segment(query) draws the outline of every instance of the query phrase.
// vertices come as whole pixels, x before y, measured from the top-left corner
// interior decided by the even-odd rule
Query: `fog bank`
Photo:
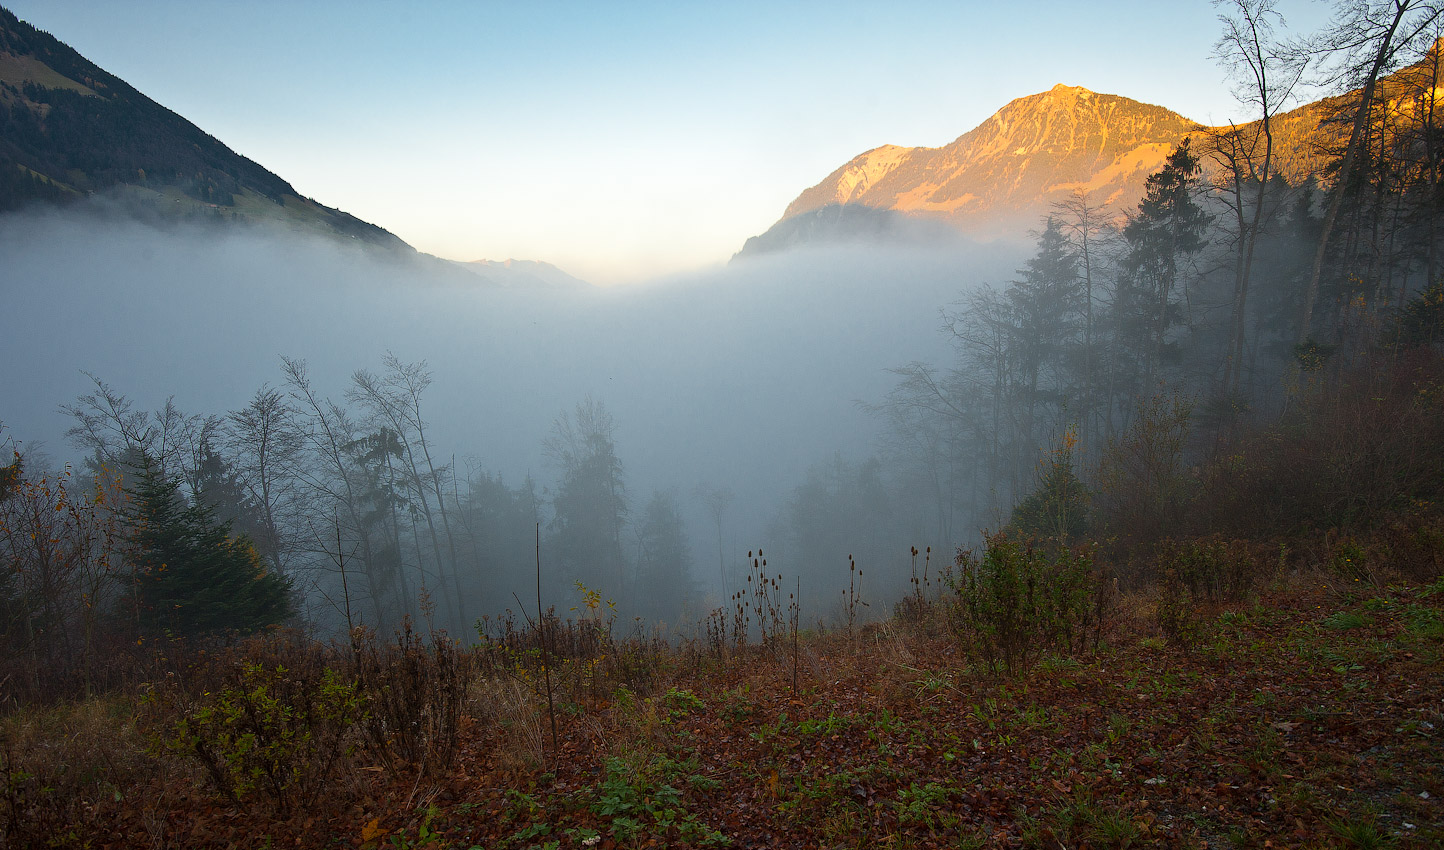
[[[167,229],[53,213],[0,218],[0,264],[5,268],[0,323],[7,369],[0,417],[9,435],[62,461],[77,454],[62,437],[70,422],[57,408],[94,388],[84,371],[102,378],[147,410],[171,397],[187,413],[219,413],[240,408],[261,384],[281,385],[280,356],[305,359],[317,388],[339,401],[355,369],[375,369],[388,350],[405,362],[428,361],[433,378],[423,409],[436,451],[517,482],[529,474],[545,487],[555,478],[540,445],[558,415],[588,395],[605,403],[616,420],[616,444],[633,501],[640,504],[655,488],[677,488],[703,565],[711,531],[690,493],[701,481],[736,493],[727,533],[741,550],[758,544],[766,524],[809,466],[836,454],[858,459],[873,451],[880,424],[856,403],[880,401],[897,380],[886,370],[913,361],[946,362],[950,348],[938,330],[938,309],[978,282],[1007,279],[1020,252],[1011,246],[847,247],[801,249],[631,287],[576,291],[525,291],[487,288],[455,275],[436,275],[329,241],[281,233],[196,226]]]

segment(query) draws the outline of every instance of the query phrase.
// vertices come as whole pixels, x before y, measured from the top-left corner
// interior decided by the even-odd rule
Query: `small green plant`
[[[1123,849],[1136,846],[1140,836],[1139,828],[1125,813],[1099,805],[1089,795],[1082,795],[1035,816],[1020,813],[1019,821],[1023,826],[1023,846],[1034,847],[1085,846]]]
[[[1077,659],[1068,656],[1050,655],[1039,661],[1039,669],[1051,673],[1071,672],[1079,669],[1083,666]]]
[[[830,712],[826,718],[810,718],[799,721],[796,728],[798,734],[804,736],[825,736],[835,734],[846,728],[849,722],[847,718]]]
[[[1437,610],[1416,604],[1411,604],[1404,609],[1404,617],[1409,631],[1418,637],[1430,640],[1438,640],[1444,637],[1444,619]]]
[[[898,818],[900,825],[918,827],[932,831],[946,825],[945,821],[956,821],[956,816],[946,815],[949,792],[947,787],[935,782],[920,785],[915,782],[908,787],[899,791],[897,804]]]
[[[1089,826],[1088,834],[1098,846],[1114,848],[1127,848],[1133,846],[1139,836],[1139,830],[1132,820],[1122,813],[1117,811],[1104,810],[1095,814]]]
[[[1326,822],[1330,830],[1345,846],[1362,850],[1380,850],[1394,846],[1395,840],[1380,828],[1375,818],[1371,816],[1354,818],[1341,817],[1328,819]]]
[[[687,808],[682,792],[672,783],[690,778],[681,775],[686,766],[669,759],[652,759],[642,763],[612,756],[605,764],[606,774],[589,806],[592,813],[607,820],[614,838],[625,843],[635,842],[645,833],[677,837],[690,845],[717,846],[731,843],[724,834],[709,827]]]
[[[389,842],[395,850],[411,850],[415,848],[423,848],[431,846],[440,840],[442,836],[441,832],[432,828],[432,822],[441,811],[434,805],[427,807],[423,812],[422,820],[418,826],[415,838],[408,836],[404,829],[390,835]]]
[[[985,551],[980,559],[967,550],[959,553],[955,569],[944,576],[953,593],[949,624],[968,652],[992,673],[1015,676],[1032,667],[1045,653],[1082,651],[1092,631],[1095,642],[1099,617],[1095,605],[1099,580],[1094,568],[1091,548],[1057,549],[1049,553],[1001,533],[985,537]]]
[[[1340,631],[1355,629],[1367,625],[1367,620],[1363,615],[1353,612],[1344,612],[1340,611],[1333,614],[1323,620],[1322,625],[1326,628],[1333,630]]]
[[[668,689],[662,698],[669,711],[670,715],[673,720],[704,710],[706,705],[702,700],[689,690],[679,690],[674,687]]]
[[[1333,571],[1342,577],[1356,581],[1370,580],[1371,576],[1367,566],[1366,553],[1362,546],[1351,538],[1339,543],[1335,549],[1332,557],[1331,564]]]

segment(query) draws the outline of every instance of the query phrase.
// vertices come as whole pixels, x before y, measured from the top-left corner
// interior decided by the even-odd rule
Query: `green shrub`
[[[1175,572],[1165,572],[1160,587],[1160,595],[1155,607],[1155,619],[1167,642],[1186,651],[1190,651],[1199,644],[1205,634],[1205,627],[1197,598],[1190,593],[1186,585]]]
[[[1168,643],[1189,651],[1200,642],[1207,630],[1204,607],[1242,601],[1250,594],[1259,580],[1272,574],[1277,562],[1257,552],[1244,541],[1206,538],[1186,541],[1167,540],[1156,546],[1153,564],[1160,595],[1154,611],[1157,623]]]
[[[1207,538],[1182,542],[1166,541],[1159,546],[1156,559],[1159,575],[1166,581],[1176,581],[1195,601],[1216,604],[1241,601],[1246,598],[1256,583],[1273,566],[1256,557],[1246,542]]]
[[[218,793],[239,803],[260,794],[269,797],[280,812],[286,813],[315,800],[329,779],[338,761],[352,753],[353,726],[362,719],[365,701],[354,683],[331,668],[317,668],[304,664],[298,669],[252,662],[239,667],[230,684],[214,694],[206,693],[201,703],[182,713],[159,742],[165,750],[200,761]]]
[[[995,674],[1017,675],[1029,668],[1047,652],[1070,652],[1084,649],[1091,628],[1095,634],[1102,615],[1104,585],[1094,568],[1092,548],[1043,550],[1003,534],[985,536],[985,551],[980,559],[970,551],[959,552],[955,570],[945,575],[945,581],[951,590],[950,625],[969,653]]]

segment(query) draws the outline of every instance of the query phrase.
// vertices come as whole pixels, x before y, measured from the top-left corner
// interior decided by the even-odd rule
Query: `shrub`
[[[231,684],[213,694],[207,693],[200,702],[171,724],[168,733],[158,742],[167,750],[199,761],[218,793],[239,803],[260,794],[269,797],[280,812],[286,813],[315,800],[329,779],[337,762],[352,752],[352,728],[363,716],[364,699],[354,683],[331,668],[305,664],[295,668],[256,662],[236,669]]]
[[[1119,439],[1109,441],[1100,461],[1097,490],[1093,499],[1095,524],[1102,535],[1115,540],[1125,550],[1146,546],[1177,532],[1188,516],[1189,505],[1195,494],[1196,480],[1187,468],[1185,453],[1189,441],[1191,404],[1180,396],[1160,396],[1139,403],[1133,423]]]
[[[1201,640],[1204,635],[1203,617],[1197,600],[1189,591],[1176,571],[1165,571],[1160,584],[1160,594],[1154,610],[1156,621],[1167,642],[1186,651],[1191,651]]]
[[[1435,514],[1433,506],[1423,502],[1409,515],[1397,518],[1385,528],[1378,529],[1356,553],[1343,553],[1341,543],[1332,560],[1337,568],[1340,554],[1353,555],[1359,569],[1347,577],[1369,579],[1377,583],[1391,572],[1414,582],[1428,582],[1444,574],[1444,519]]]
[[[1247,433],[1203,468],[1204,494],[1189,517],[1190,525],[1258,539],[1281,536],[1310,537],[1329,530],[1357,534],[1371,532],[1444,497],[1444,417],[1444,378],[1439,360],[1416,353],[1393,363],[1367,363],[1306,394],[1279,423]]]
[[[1092,548],[1043,550],[1003,534],[985,535],[985,548],[981,559],[966,549],[959,552],[955,570],[945,575],[945,582],[951,590],[950,625],[969,653],[995,674],[1017,675],[1029,668],[1046,652],[1070,652],[1084,649],[1091,628],[1095,633],[1100,622],[1106,585],[1095,570]]]
[[[1218,604],[1243,600],[1252,590],[1256,582],[1267,570],[1245,541],[1228,541],[1218,538],[1205,538],[1181,542],[1166,541],[1158,546],[1156,560],[1157,568],[1165,586],[1174,583],[1193,600],[1201,603]]]
[[[429,642],[423,639],[407,619],[391,644],[382,645],[367,637],[358,650],[361,689],[367,709],[364,725],[368,740],[377,754],[389,765],[395,757],[430,774],[450,768],[455,754],[462,713],[474,669],[474,658],[443,633],[434,634]]]
[[[1275,563],[1244,541],[1206,538],[1186,541],[1165,541],[1156,546],[1153,567],[1160,593],[1154,612],[1157,624],[1170,644],[1189,650],[1198,644],[1205,631],[1204,608],[1244,600],[1253,589],[1258,580],[1271,574]]]

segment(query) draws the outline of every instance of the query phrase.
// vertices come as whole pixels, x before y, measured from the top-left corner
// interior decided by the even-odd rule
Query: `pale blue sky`
[[[541,259],[601,284],[629,281],[724,261],[748,237],[769,228],[790,200],[853,156],[879,144],[942,146],[975,126],[1010,100],[1065,83],[1163,105],[1206,124],[1243,118],[1210,54],[1219,31],[1214,7],[1202,0],[999,3],[550,3],[140,0],[0,0],[7,7],[318,200],[385,227],[422,250],[452,259]],[[1310,30],[1326,17],[1323,3],[1283,1],[1291,29]]]

